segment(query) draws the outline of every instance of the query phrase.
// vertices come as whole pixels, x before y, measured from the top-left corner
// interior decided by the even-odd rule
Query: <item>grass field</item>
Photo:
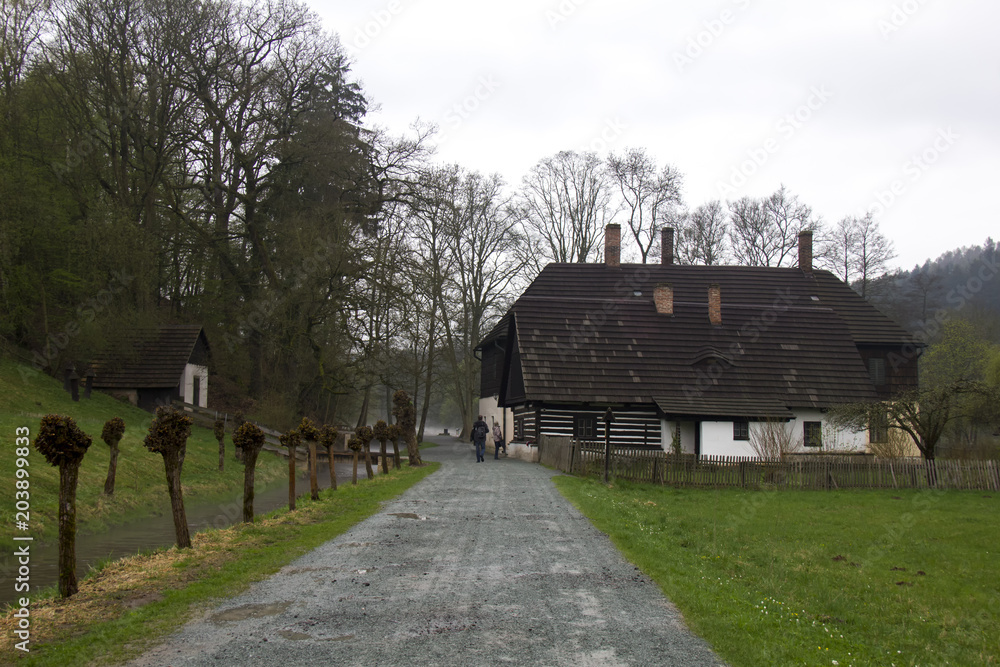
[[[154,513],[169,513],[170,509],[162,458],[146,450],[142,443],[153,415],[96,391],[90,400],[72,401],[59,382],[10,361],[0,360],[0,519],[4,528],[0,533],[0,548],[11,549],[14,520],[15,428],[28,427],[34,441],[42,415],[53,413],[72,416],[93,441],[81,465],[77,497],[78,530],[82,533],[98,532],[108,525]],[[218,445],[210,430],[194,426],[188,443],[182,478],[185,501],[243,492],[243,466],[234,460],[231,441],[227,436],[227,454],[224,473],[218,473]],[[37,539],[54,540],[57,533],[58,470],[53,467],[32,447],[30,451],[30,535]],[[102,495],[111,451],[100,438],[104,422],[115,416],[123,417],[127,428],[120,444],[115,494],[111,498]],[[259,489],[284,477],[288,466],[274,456],[260,456],[255,482]]]
[[[116,664],[136,656],[216,600],[231,597],[378,511],[382,503],[394,498],[437,469],[439,464],[434,463],[418,468],[405,467],[355,485],[345,484],[335,491],[323,490],[319,502],[303,497],[294,513],[282,508],[256,520],[255,524],[240,524],[226,529],[205,531],[193,536],[193,549],[166,549],[109,563],[80,582],[80,592],[67,600],[31,599],[31,653],[23,655],[14,649],[13,632],[17,621],[12,608],[0,621],[0,634],[9,639],[0,645],[0,664],[17,664],[60,667],[73,665]]]
[[[667,597],[681,610],[688,625],[732,665],[1000,665],[1000,496],[978,492],[892,491],[780,491],[702,490],[616,483],[610,488],[596,481],[564,476],[554,478],[561,491],[640,568],[660,585]]]

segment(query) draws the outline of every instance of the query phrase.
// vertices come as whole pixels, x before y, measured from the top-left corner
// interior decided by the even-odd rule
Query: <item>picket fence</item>
[[[960,460],[882,459],[865,456],[829,456],[801,457],[794,460],[766,461],[750,457],[674,455],[659,449],[613,447],[609,462],[609,476],[619,480],[680,486],[793,489],[924,489],[1000,491],[1000,463],[990,460],[970,461]],[[573,442],[570,447],[568,472],[590,476],[603,476],[605,467],[605,448],[603,443]]]

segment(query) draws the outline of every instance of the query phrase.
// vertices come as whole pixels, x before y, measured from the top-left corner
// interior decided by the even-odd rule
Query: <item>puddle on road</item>
[[[211,620],[216,623],[238,621],[254,618],[258,618],[277,615],[286,611],[292,602],[282,602],[284,603],[260,604],[254,604],[246,605],[218,613],[212,616]]]
[[[286,639],[293,641],[300,641],[309,639],[313,638],[309,635],[304,633],[287,630],[283,630],[278,632],[279,635]]]
[[[414,513],[389,513],[390,516],[395,516],[399,518],[411,519],[418,520],[426,520],[427,517],[424,517]]]

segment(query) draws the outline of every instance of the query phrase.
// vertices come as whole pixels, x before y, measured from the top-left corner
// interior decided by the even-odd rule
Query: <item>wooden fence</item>
[[[873,457],[827,456],[772,462],[748,457],[675,455],[656,449],[613,447],[609,464],[610,475],[616,479],[645,483],[722,488],[819,489],[926,489],[1000,491],[1000,463],[989,460],[981,461],[902,459],[878,459]],[[592,476],[603,476],[605,462],[604,443],[572,442],[570,447],[568,472]]]

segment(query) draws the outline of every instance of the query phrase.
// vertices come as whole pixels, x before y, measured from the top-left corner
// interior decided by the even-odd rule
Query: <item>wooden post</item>
[[[604,416],[605,424],[605,450],[604,473],[604,483],[608,485],[609,479],[609,472],[611,453],[611,446],[610,441],[611,427],[614,417],[612,410],[609,405]]]
[[[73,401],[78,402],[80,397],[79,396],[79,384],[80,378],[74,369],[72,370],[69,376],[70,389],[70,393]]]
[[[92,391],[94,379],[96,374],[93,368],[88,368],[85,374],[85,384],[84,399],[90,400]]]
[[[319,492],[317,472],[317,442],[313,439],[308,439],[309,464],[311,500],[319,500]]]

